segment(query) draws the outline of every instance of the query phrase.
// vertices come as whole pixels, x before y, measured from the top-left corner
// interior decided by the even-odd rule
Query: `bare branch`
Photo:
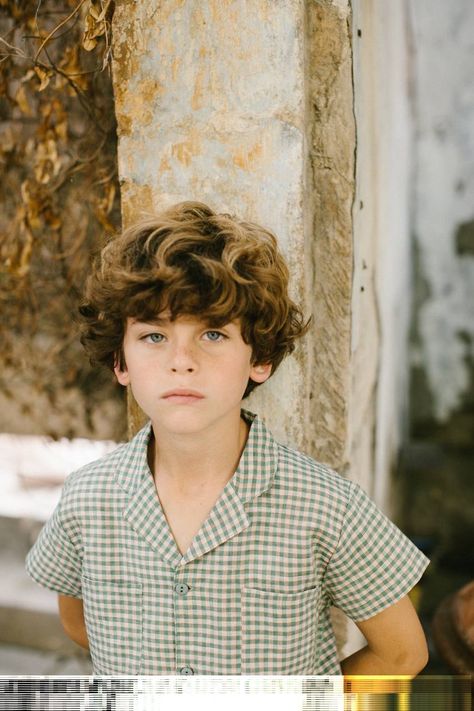
[[[87,0],[80,0],[79,5],[75,8],[71,14],[55,27],[44,40],[41,44],[35,56],[34,61],[36,62],[43,48],[54,34],[75,15],[86,1]]]

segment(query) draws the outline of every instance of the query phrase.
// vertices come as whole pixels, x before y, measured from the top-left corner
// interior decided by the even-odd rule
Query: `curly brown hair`
[[[242,338],[252,349],[252,364],[272,364],[272,375],[287,354],[294,350],[296,340],[307,331],[311,318],[304,322],[302,312],[288,295],[288,268],[278,249],[277,239],[270,231],[250,222],[241,221],[227,214],[217,214],[203,203],[187,201],[179,203],[158,215],[133,225],[106,245],[87,280],[84,301],[79,309],[81,317],[81,341],[93,364],[101,364],[111,369],[117,364],[124,368],[123,340],[128,316],[144,321],[152,320],[166,310],[173,321],[180,315],[195,315],[217,328],[240,318]],[[247,397],[258,384],[250,379],[243,397]]]

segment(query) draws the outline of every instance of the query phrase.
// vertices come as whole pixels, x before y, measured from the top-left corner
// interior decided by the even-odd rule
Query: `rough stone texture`
[[[412,358],[413,390],[413,416],[415,428],[427,422],[446,423],[450,417],[462,411],[471,413],[471,439],[472,435],[472,413],[474,409],[473,364],[474,324],[472,305],[474,301],[474,267],[472,240],[474,177],[474,84],[472,68],[474,59],[474,4],[469,0],[459,0],[455,3],[445,3],[440,0],[410,0],[416,49],[415,58],[415,115],[417,127],[414,231],[417,250],[417,290]]]
[[[314,320],[314,340],[312,344],[314,363],[311,385],[312,402],[310,428],[311,448],[317,457],[342,472],[347,470],[348,402],[350,387],[350,350],[352,267],[352,219],[351,212],[355,188],[354,165],[355,127],[352,102],[352,64],[350,15],[348,3],[308,2],[308,27],[309,67],[307,73],[309,100],[308,124],[310,136],[310,152],[312,176],[313,229],[311,235],[311,255],[314,267],[312,308]]]

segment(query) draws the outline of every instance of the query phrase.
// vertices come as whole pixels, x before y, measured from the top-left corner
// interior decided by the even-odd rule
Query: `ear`
[[[129,374],[127,369],[122,370],[120,364],[116,361],[114,368],[114,372],[118,382],[124,386],[128,386],[130,383],[130,379]]]
[[[250,379],[255,382],[260,384],[264,382],[270,377],[272,369],[272,364],[271,363],[267,364],[258,364],[252,365],[250,371],[249,375]]]

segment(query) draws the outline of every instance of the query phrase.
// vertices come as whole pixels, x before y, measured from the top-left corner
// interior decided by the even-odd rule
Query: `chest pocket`
[[[316,664],[317,610],[319,592],[317,588],[291,594],[282,594],[244,587],[242,594],[242,674],[303,675],[313,675]]]
[[[112,582],[84,577],[82,579],[84,615],[94,673],[107,674],[138,674],[140,670],[143,644],[143,611],[142,588],[141,583]]]

